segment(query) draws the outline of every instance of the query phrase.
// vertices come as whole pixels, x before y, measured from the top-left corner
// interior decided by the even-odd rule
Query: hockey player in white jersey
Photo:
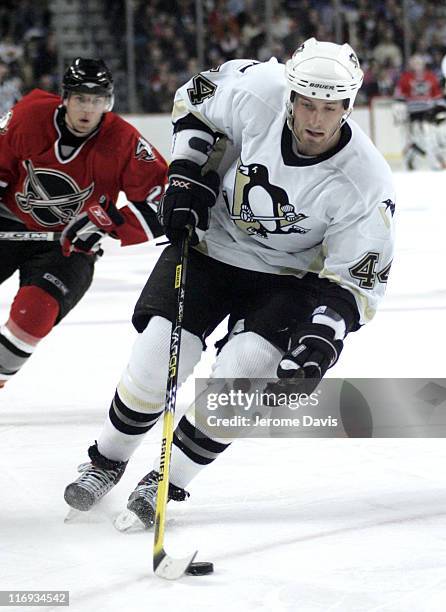
[[[389,166],[365,134],[349,117],[363,78],[357,56],[348,44],[340,45],[311,39],[300,46],[285,66],[273,59],[265,63],[236,59],[194,77],[176,92],[173,114],[174,127],[173,158],[169,172],[169,185],[161,206],[160,219],[172,244],[164,250],[137,303],[132,321],[139,334],[112,401],[109,414],[96,443],[89,448],[90,463],[84,464],[81,476],[66,488],[65,499],[70,506],[86,511],[118,482],[132,454],[163,412],[171,325],[175,307],[175,296],[171,281],[178,259],[178,243],[188,225],[195,228],[189,257],[179,377],[183,382],[200,359],[207,336],[230,314],[228,334],[215,360],[212,377],[233,379],[292,378],[299,386],[302,374],[316,383],[339,358],[346,336],[371,320],[384,293],[393,253],[394,186]],[[170,475],[170,499],[186,499],[186,487],[200,471],[215,460],[230,445],[230,439],[216,439],[204,425],[198,432],[192,406],[179,422],[174,433]],[[128,507],[146,527],[153,524],[158,475],[156,469],[143,478],[129,498]]]

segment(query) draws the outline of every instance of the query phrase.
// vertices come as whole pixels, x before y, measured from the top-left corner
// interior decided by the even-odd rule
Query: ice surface
[[[172,584],[155,577],[151,572],[152,533],[119,534],[111,525],[139,478],[151,469],[159,447],[161,427],[154,428],[133,458],[120,484],[91,512],[65,525],[64,486],[74,478],[77,464],[86,460],[86,449],[98,435],[121,370],[125,365],[135,334],[129,322],[133,305],[161,248],[151,245],[120,249],[113,244],[97,267],[95,283],[82,302],[40,346],[25,368],[0,393],[0,447],[2,451],[0,521],[0,589],[61,589],[71,591],[71,610],[80,612],[241,610],[320,612],[443,612],[446,607],[446,505],[445,474],[446,446],[444,440],[289,440],[249,439],[236,444],[190,485],[190,501],[169,504],[166,543],[169,554],[182,556],[198,548],[198,560],[214,561],[215,574],[204,577],[186,577]],[[446,226],[445,172],[396,173],[398,192],[397,210],[398,228],[397,252],[383,308],[372,323],[348,339],[342,356],[330,375],[344,377],[445,377],[444,359],[446,292],[444,231]],[[4,321],[17,283],[15,277],[0,287],[0,314]],[[184,412],[193,393],[190,382],[178,396],[178,417]],[[214,354],[208,350],[197,374],[206,375]]]

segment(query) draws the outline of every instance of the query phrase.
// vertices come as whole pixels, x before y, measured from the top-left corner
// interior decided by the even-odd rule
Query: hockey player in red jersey
[[[409,64],[409,70],[402,73],[397,84],[396,96],[409,102],[423,102],[430,101],[441,96],[441,89],[437,76],[430,70],[426,69],[425,62],[422,56],[416,54],[411,57]]]
[[[407,141],[404,153],[405,163],[409,170],[415,169],[421,159],[426,158],[430,168],[435,170],[443,167],[444,162],[438,153],[436,144],[435,125],[432,119],[435,106],[442,95],[440,84],[436,75],[430,70],[426,69],[425,61],[422,56],[415,54],[410,58],[408,71],[403,72],[396,86],[395,95],[397,102],[395,106],[395,114],[402,115],[407,122]],[[401,102],[405,113],[400,113]]]
[[[128,123],[112,112],[114,87],[111,73],[102,60],[76,58],[67,69],[63,78],[62,97],[35,89],[15,105],[0,121],[0,284],[18,270],[20,274],[20,287],[13,301],[7,322],[0,328],[0,388],[22,367],[40,341],[78,302],[90,286],[101,241],[107,235],[120,240],[122,246],[140,243],[163,233],[156,217],[157,204],[163,191],[167,166],[165,161],[155,148]],[[127,205],[117,209],[116,204],[120,190],[124,192],[128,200]]]

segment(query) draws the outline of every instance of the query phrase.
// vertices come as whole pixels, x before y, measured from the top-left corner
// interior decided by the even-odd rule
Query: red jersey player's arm
[[[17,140],[15,127],[13,119],[13,114],[10,110],[1,120],[0,129],[0,194],[6,190],[9,184],[13,183],[19,174],[18,167],[20,161],[16,152],[17,146]]]
[[[443,94],[441,89],[440,84],[435,74],[431,73],[431,79],[432,89],[431,93],[433,98],[439,98],[443,97]]]
[[[131,140],[131,147],[127,162],[121,174],[121,188],[129,200],[127,204],[118,210],[124,218],[125,223],[119,227],[117,234],[122,246],[141,243],[151,238],[159,236],[164,233],[157,219],[156,213],[167,182],[167,163],[157,150],[135,131]]]
[[[29,156],[35,139],[43,130],[42,125],[52,125],[52,118],[55,109],[60,102],[60,97],[40,90],[34,90],[19,101],[4,115],[0,119],[0,181],[8,185],[13,183],[20,174],[19,164]]]

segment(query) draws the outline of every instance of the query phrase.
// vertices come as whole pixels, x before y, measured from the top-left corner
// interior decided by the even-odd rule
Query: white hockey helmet
[[[355,52],[349,44],[341,45],[329,42],[319,42],[314,37],[307,40],[296,50],[291,58],[286,62],[286,77],[290,93],[290,97],[287,107],[289,114],[292,113],[292,100],[294,92],[310,98],[322,99],[327,101],[340,100],[348,100],[345,107],[347,111],[342,119],[342,124],[347,119],[353,107],[357,93],[361,86],[364,76]]]

